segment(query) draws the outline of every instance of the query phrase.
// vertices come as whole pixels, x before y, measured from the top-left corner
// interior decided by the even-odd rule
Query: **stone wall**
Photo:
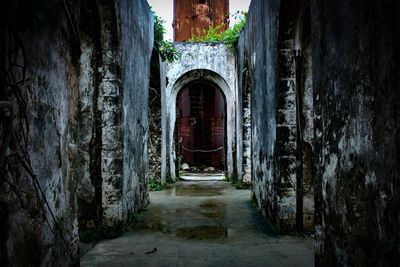
[[[1,17],[1,86],[0,90],[1,120],[0,129],[1,147],[0,212],[2,216],[2,227],[5,231],[0,232],[0,264],[15,266],[41,265],[62,266],[78,264],[78,228],[87,228],[102,224],[111,226],[120,225],[133,213],[148,204],[147,158],[148,113],[147,108],[150,63],[153,41],[153,21],[149,6],[145,0],[137,1],[38,1],[22,1],[5,1]],[[26,79],[18,82],[25,70]],[[12,109],[7,105],[12,102]]]
[[[161,120],[162,116],[161,111],[161,84],[160,75],[161,71],[160,66],[162,66],[161,60],[157,52],[153,51],[151,62],[151,72],[149,90],[149,97],[148,101],[149,105],[149,133],[148,148],[149,170],[149,181],[161,181],[161,153],[162,133]]]
[[[315,116],[316,188],[316,263],[320,266],[396,266],[400,261],[399,255],[400,197],[400,134],[399,129],[400,113],[398,108],[400,101],[399,85],[400,81],[399,54],[400,40],[398,18],[400,14],[400,5],[398,1],[380,1],[376,2],[358,1],[312,1],[311,11],[312,21],[313,57],[312,61],[313,69]]]
[[[236,174],[236,178],[246,186],[252,185],[252,144],[252,121],[251,114],[252,110],[251,108],[252,94],[254,89],[253,80],[254,75],[251,72],[249,61],[244,52],[243,42],[237,54],[238,87],[237,92],[236,123],[236,155],[235,160]]]
[[[308,0],[299,1],[281,1],[279,11],[279,35],[278,39],[279,59],[279,65],[278,69],[280,74],[278,110],[278,126],[277,131],[278,145],[278,166],[280,178],[286,181],[284,188],[289,189],[287,194],[296,196],[296,211],[295,220],[291,224],[296,226],[296,230],[311,232],[314,226],[314,204],[313,183],[314,175],[313,160],[314,128],[313,124],[314,118],[313,108],[312,58],[310,16],[310,4]]]
[[[294,45],[295,41],[295,23],[297,15],[298,1],[281,1],[279,8],[278,47],[278,60],[279,86],[277,106],[277,138],[276,161],[278,182],[275,189],[280,193],[280,217],[284,218],[284,222],[280,222],[280,230],[292,230],[302,228],[298,225],[302,207],[301,194],[301,178],[298,169],[299,165],[298,150],[300,147],[298,125],[299,119],[297,113],[299,109],[299,100],[298,96],[299,86],[297,82],[296,64],[297,56]]]

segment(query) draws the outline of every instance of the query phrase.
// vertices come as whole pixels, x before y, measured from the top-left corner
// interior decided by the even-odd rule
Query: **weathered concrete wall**
[[[7,131],[15,136],[10,141],[3,136],[4,128],[3,115],[9,120],[10,110],[1,110],[0,139],[1,148],[0,211],[2,215],[2,225],[6,232],[1,232],[0,253],[1,266],[64,266],[78,264],[78,226],[83,227],[103,224],[120,225],[134,212],[143,208],[148,203],[147,164],[147,146],[148,118],[147,108],[150,59],[153,42],[153,20],[147,1],[93,1],[81,3],[39,1],[32,4],[28,1],[6,2],[6,13],[1,15],[1,77],[0,100],[13,102],[14,128]],[[23,70],[20,66],[26,67],[26,79],[20,84],[5,73],[11,71],[18,80]],[[19,66],[11,66],[5,59],[14,51],[18,51],[14,58]],[[31,178],[29,164],[38,181],[37,185]],[[27,152],[22,136],[26,132]]]
[[[80,160],[77,167],[79,174],[84,176],[79,188],[80,219],[83,226],[101,223],[105,223],[109,225],[119,225],[128,218],[129,213],[142,209],[148,202],[147,177],[148,173],[147,156],[148,121],[147,105],[148,93],[144,88],[148,88],[150,72],[150,59],[153,42],[153,22],[149,7],[146,1],[126,2],[102,1],[98,7],[94,4],[92,13],[98,13],[93,22],[94,32],[88,40],[84,39],[82,46],[81,63],[81,114],[79,131],[84,135],[80,143]]]
[[[175,167],[176,156],[175,147],[174,133],[176,114],[176,98],[180,89],[188,83],[194,81],[202,79],[212,82],[220,88],[225,96],[227,108],[226,114],[227,124],[227,135],[226,162],[228,175],[232,176],[234,171],[233,160],[233,152],[235,148],[236,93],[236,68],[234,51],[228,48],[223,43],[175,43],[176,48],[181,54],[180,59],[166,65],[165,77],[161,79],[166,81],[166,89],[162,88],[163,94],[162,112],[163,116],[162,122],[162,126],[166,133],[163,137],[162,158],[167,160],[161,162],[166,166],[161,178],[164,182],[167,176],[176,178]]]
[[[400,41],[400,25],[398,21],[400,13],[400,3],[396,1],[335,1],[323,2],[313,0],[311,9],[313,36],[313,75],[315,108],[316,166],[316,217],[317,265],[322,266],[397,266],[400,261],[400,172],[400,133],[399,129],[400,113],[398,108],[400,101],[399,83],[400,83],[399,53]]]
[[[252,1],[247,19],[247,23],[240,37],[237,56],[238,60],[238,95],[237,124],[238,146],[237,161],[239,174],[245,182],[248,152],[246,148],[249,134],[251,144],[253,195],[263,212],[281,232],[302,231],[312,231],[314,218],[312,149],[313,145],[313,92],[311,68],[310,26],[309,7],[308,1]],[[245,129],[248,124],[247,98],[251,97],[251,131]],[[243,146],[239,141],[243,139]]]
[[[121,28],[121,32],[122,74],[122,88],[123,106],[122,110],[123,118],[123,199],[123,219],[125,220],[129,214],[143,209],[149,203],[148,174],[148,166],[147,147],[149,127],[148,118],[148,92],[150,72],[150,63],[153,46],[153,18],[147,1],[120,1],[119,6]]]
[[[291,182],[284,177],[278,175],[279,171],[277,159],[279,147],[277,136],[278,118],[279,75],[278,68],[278,23],[276,14],[279,10],[278,1],[261,1],[253,0],[251,4],[247,18],[247,22],[239,40],[238,51],[238,71],[239,79],[243,80],[247,71],[251,86],[251,114],[252,126],[251,130],[252,136],[252,153],[253,197],[262,211],[276,227],[283,231],[291,229],[296,215],[296,194]],[[239,96],[244,92],[243,82],[239,82]]]
[[[14,56],[0,63],[17,79],[6,76],[7,87],[1,84],[1,99],[13,102],[13,113],[14,127],[8,129],[13,136],[11,143],[2,141],[2,149],[6,148],[8,159],[1,158],[1,201],[8,212],[2,219],[9,235],[1,241],[6,243],[6,252],[2,251],[1,266],[72,265],[78,261],[78,250],[77,213],[76,195],[77,181],[73,173],[74,161],[76,157],[76,125],[78,113],[77,105],[79,96],[79,47],[77,39],[69,25],[62,6],[58,6],[53,2],[40,6],[32,5],[20,0],[13,8],[2,10],[1,37],[2,46],[1,53]],[[79,5],[72,7],[67,5],[68,11],[75,12],[79,21]],[[17,82],[24,68],[26,72],[26,79],[21,84]],[[9,65],[15,59],[19,67]],[[22,136],[25,131],[27,140],[17,138]],[[1,119],[2,133],[5,128]],[[0,75],[4,77],[4,71]]]

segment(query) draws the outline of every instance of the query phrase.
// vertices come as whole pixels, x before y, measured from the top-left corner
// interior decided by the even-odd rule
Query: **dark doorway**
[[[184,87],[180,92],[177,99],[177,123],[178,153],[184,163],[190,164],[189,166],[201,171],[208,167],[212,167],[218,170],[225,170],[225,144],[226,104],[224,96],[220,89],[208,82],[194,82]]]

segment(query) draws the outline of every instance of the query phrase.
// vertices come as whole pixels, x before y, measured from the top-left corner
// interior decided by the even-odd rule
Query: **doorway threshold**
[[[186,174],[181,176],[180,179],[186,181],[223,181],[225,178],[225,174],[223,173],[186,173]]]

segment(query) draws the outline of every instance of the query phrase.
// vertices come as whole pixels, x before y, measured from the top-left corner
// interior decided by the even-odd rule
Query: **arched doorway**
[[[176,108],[177,112],[176,117],[176,141],[178,158],[189,165],[192,172],[213,171],[224,171],[226,165],[225,161],[226,133],[226,101],[223,93],[218,86],[211,82],[198,80],[191,82],[183,87],[178,94],[176,102]]]
[[[224,153],[225,175],[231,177],[234,171],[233,160],[233,155],[235,151],[235,138],[236,116],[235,95],[234,93],[235,83],[227,83],[225,78],[218,73],[207,69],[194,69],[183,73],[171,73],[166,80],[168,82],[165,90],[163,90],[162,107],[163,114],[162,119],[163,136],[162,137],[162,170],[161,168],[162,180],[165,181],[169,177],[174,180],[179,176],[177,163],[179,163],[179,150],[177,132],[177,121],[179,121],[177,102],[180,94],[184,88],[200,82],[211,85],[221,93],[225,102],[225,120]]]

